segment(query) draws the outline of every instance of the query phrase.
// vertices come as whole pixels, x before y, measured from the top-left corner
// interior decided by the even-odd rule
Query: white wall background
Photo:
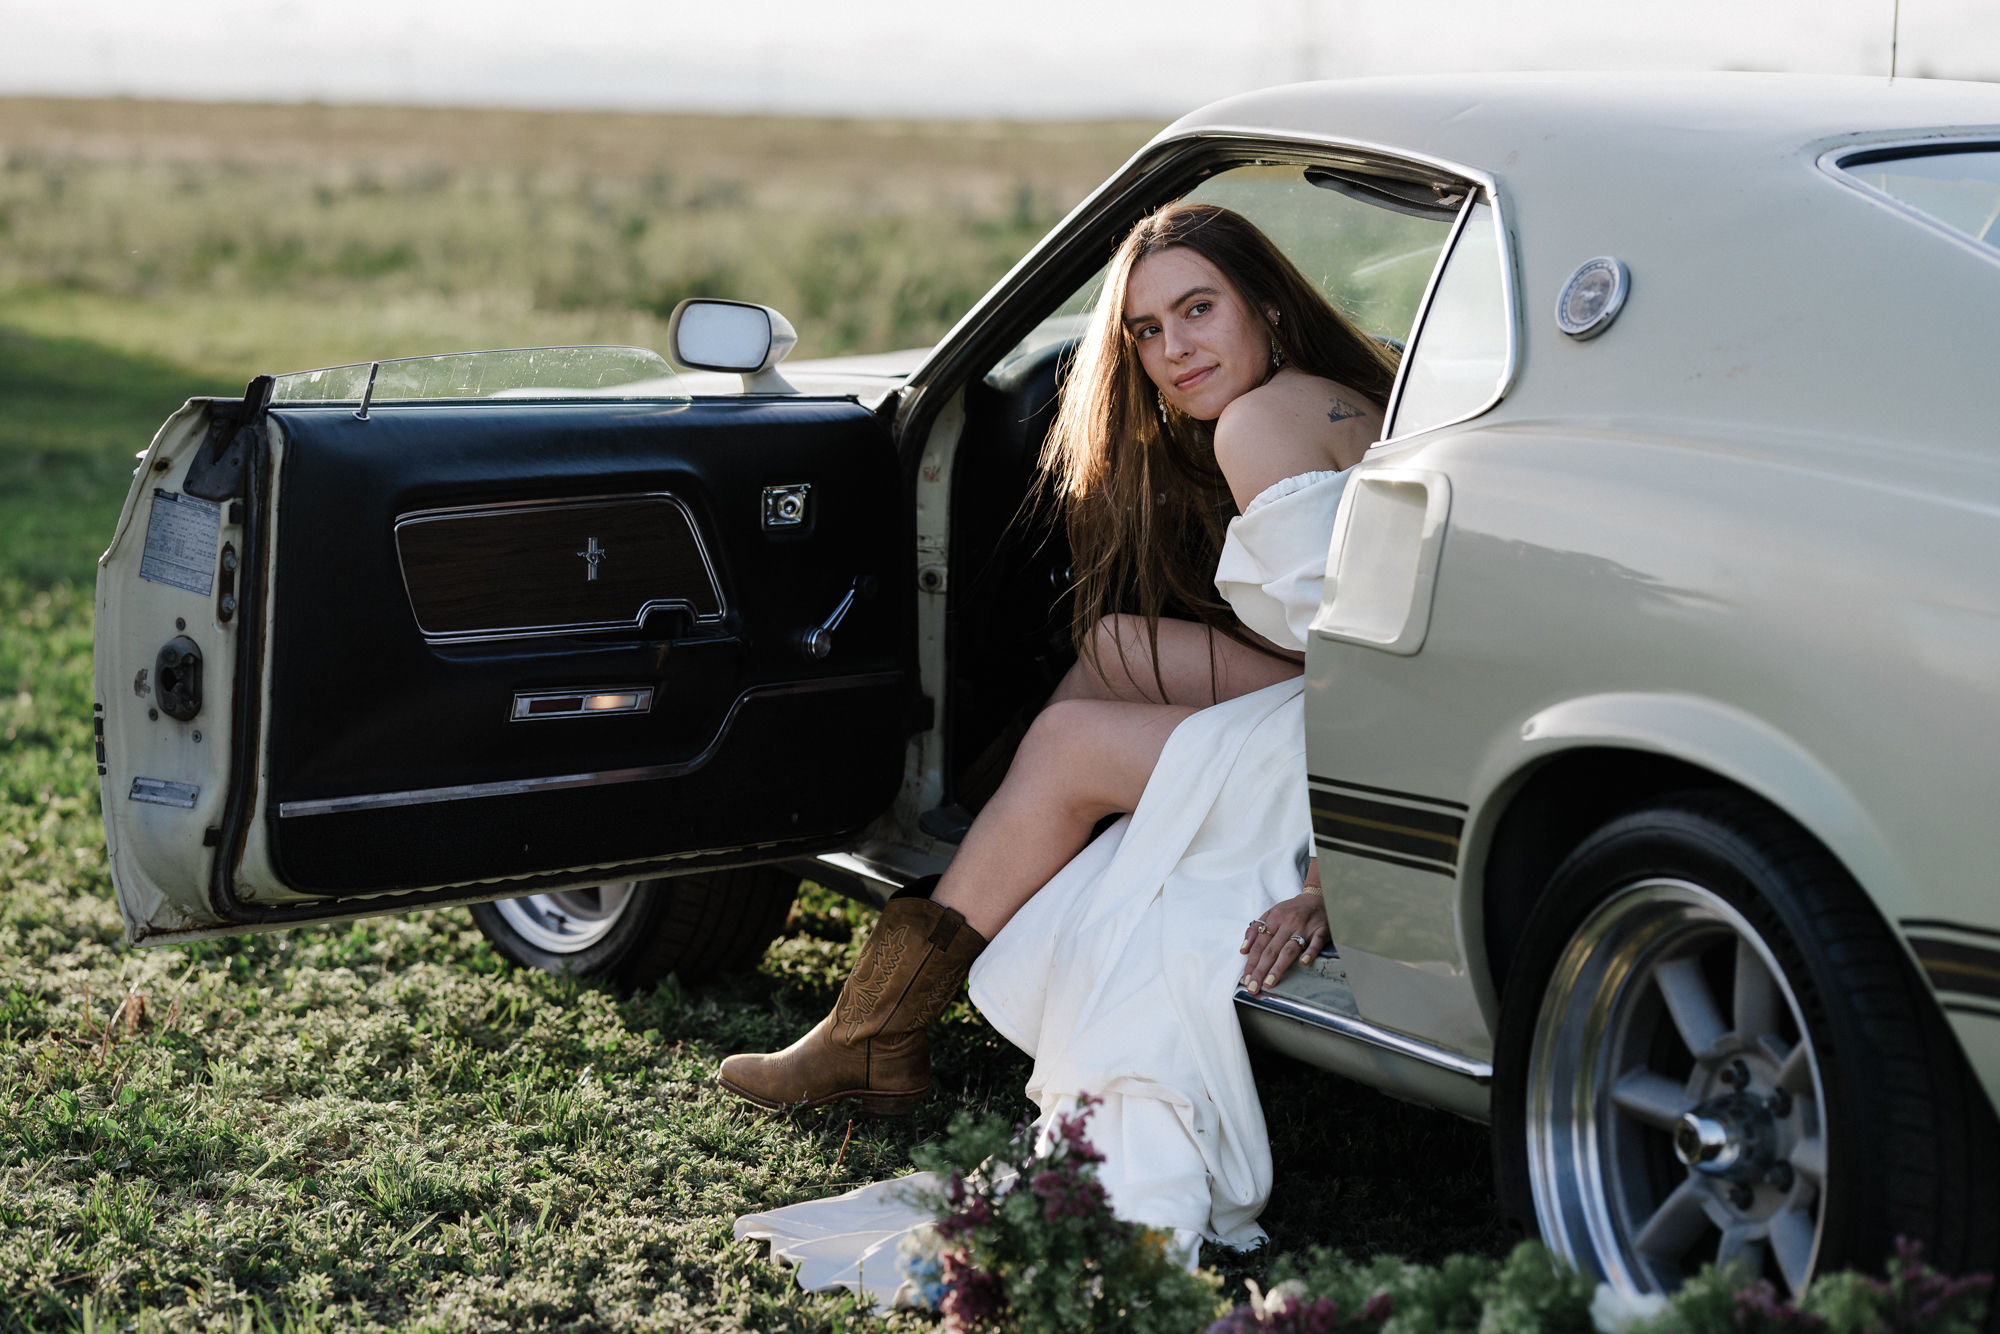
[[[1158,119],[1241,89],[1302,78],[1505,69],[1747,69],[1887,74],[1893,0],[1174,0],[710,0],[0,0],[0,93],[260,100],[1021,117],[1131,114]],[[2000,0],[1901,0],[1899,74],[2000,80]]]

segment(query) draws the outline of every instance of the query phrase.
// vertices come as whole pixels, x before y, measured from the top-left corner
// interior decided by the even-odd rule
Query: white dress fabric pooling
[[[1203,1237],[1241,1250],[1265,1240],[1257,1222],[1273,1180],[1267,1134],[1232,996],[1244,962],[1238,949],[1246,923],[1299,891],[1310,850],[1301,678],[1296,677],[1193,713],[1173,731],[1136,809],[1089,844],[1011,919],[971,967],[971,999],[994,1027],[1035,1059],[1027,1090],[1046,1128],[1086,1093],[1102,1098],[1086,1129],[1105,1159],[1098,1173],[1117,1216],[1172,1233],[1190,1263]],[[1259,494],[1229,526],[1216,574],[1217,588],[1246,626],[1281,646],[1302,650],[1321,597],[1332,525],[1347,474],[1316,471],[1283,480]],[[933,1219],[907,1196],[934,1180],[917,1175],[736,1220],[735,1236],[771,1240],[773,1258],[798,1263],[800,1285],[810,1290],[844,1286],[888,1305],[902,1285],[897,1252],[902,1238]]]

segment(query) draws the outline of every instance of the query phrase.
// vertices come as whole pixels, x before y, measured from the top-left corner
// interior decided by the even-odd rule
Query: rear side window
[[[1907,148],[1850,155],[1841,161],[1838,168],[1853,180],[1962,235],[2000,250],[2000,145],[1982,143],[1940,151],[1913,151]]]
[[[1497,218],[1491,205],[1476,197],[1467,202],[1463,219],[1424,313],[1413,345],[1408,351],[1385,439],[1401,437],[1475,416],[1497,401],[1511,368],[1511,331]]]

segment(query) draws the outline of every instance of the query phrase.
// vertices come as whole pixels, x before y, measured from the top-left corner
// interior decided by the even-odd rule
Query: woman
[[[1257,990],[1327,945],[1305,801],[1300,666],[1343,474],[1378,436],[1396,354],[1352,327],[1246,219],[1211,205],[1174,204],[1144,219],[1119,246],[1041,459],[1041,473],[1067,524],[1078,577],[1074,630],[1080,658],[1028,732],[1000,788],[980,813],[943,878],[892,898],[828,1018],[784,1053],[730,1056],[719,1073],[723,1086],[765,1107],[856,1098],[875,1113],[907,1112],[929,1085],[925,1032],[970,970],[975,1002],[1002,1033],[1037,1057],[1029,1089],[1048,1121],[1086,1091],[1104,1096],[1091,1133],[1108,1156],[1101,1173],[1119,1215],[1236,1245],[1253,1244],[1271,1173],[1261,1118],[1230,1000],[1232,971]],[[1240,967],[1217,946],[1241,928]],[[1092,842],[1100,819],[1132,813]],[[1166,619],[1170,602],[1200,619]]]

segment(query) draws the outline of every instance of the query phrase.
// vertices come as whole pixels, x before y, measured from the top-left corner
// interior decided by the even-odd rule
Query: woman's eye
[[[1190,307],[1187,313],[1187,318],[1197,318],[1205,314],[1211,309],[1212,303],[1204,301],[1196,303]]]
[[[1156,335],[1159,331],[1159,326],[1150,324],[1138,328],[1134,334],[1135,340],[1144,341]]]

